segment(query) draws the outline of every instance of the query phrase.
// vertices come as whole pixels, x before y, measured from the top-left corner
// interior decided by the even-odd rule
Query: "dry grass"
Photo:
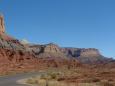
[[[42,76],[35,78],[37,77],[32,78],[27,81],[27,83],[32,84],[36,84],[40,86],[114,86],[115,82],[114,71],[110,71],[106,69],[107,70],[102,69],[104,70],[90,69],[82,68],[78,68],[76,69],[70,69],[72,70],[64,69],[51,69],[46,71],[46,73],[41,75]]]

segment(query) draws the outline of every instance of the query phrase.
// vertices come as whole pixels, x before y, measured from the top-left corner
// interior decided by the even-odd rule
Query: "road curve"
[[[16,81],[22,79],[27,78],[41,74],[42,73],[25,73],[21,74],[13,75],[8,76],[0,77],[0,86],[26,86],[28,85],[23,85],[16,83]]]

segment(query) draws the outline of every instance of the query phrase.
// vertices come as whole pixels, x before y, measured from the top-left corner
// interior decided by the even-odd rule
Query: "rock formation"
[[[51,43],[46,45],[45,44],[44,51],[46,53],[61,53],[58,45]]]
[[[67,56],[74,57],[81,57],[79,56],[84,57],[95,57],[102,56],[98,49],[92,48],[86,48],[88,49],[82,48],[62,48],[62,52],[66,54]]]
[[[4,20],[3,16],[0,15],[0,34],[6,33],[5,32]]]
[[[62,52],[61,53],[61,49],[58,45],[51,43],[50,44],[42,45],[29,45],[29,50],[34,52],[38,58],[48,58],[46,57],[50,58],[54,58],[57,59],[61,58],[64,59],[62,58],[67,59],[66,55]]]
[[[62,48],[55,44],[51,43],[50,44],[42,45],[31,45],[29,46],[29,50],[34,52],[38,58],[42,58],[49,57],[55,58],[57,59],[64,58],[68,59],[66,58],[72,59],[74,58],[78,60],[83,63],[104,63],[109,61],[111,60],[107,58],[102,55],[101,54],[98,49],[92,48],[86,48],[88,49],[82,48]]]
[[[94,63],[92,64],[97,63],[103,63],[108,62],[113,59],[109,59],[105,57],[102,55],[101,54],[98,49],[92,48],[86,48],[88,49],[84,48],[63,48],[60,50],[64,53],[66,53],[64,54],[68,57],[73,57],[80,61],[80,62],[85,63]]]

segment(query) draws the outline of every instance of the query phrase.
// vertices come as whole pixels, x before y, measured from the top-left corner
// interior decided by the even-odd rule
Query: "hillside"
[[[4,20],[3,16],[0,16],[0,71],[1,75],[3,72],[4,74],[8,72],[17,71],[17,72],[38,70],[50,68],[64,68],[62,67],[70,68],[74,68],[78,67],[83,66],[84,63],[91,64],[107,64],[112,62],[112,66],[114,63],[112,59],[109,59],[100,54],[99,50],[92,48],[87,49],[83,48],[64,48],[60,47],[56,44],[50,43],[51,44],[40,45],[36,45],[22,42],[17,39],[14,38],[16,37],[12,37],[8,35],[7,34],[5,30],[4,21]]]

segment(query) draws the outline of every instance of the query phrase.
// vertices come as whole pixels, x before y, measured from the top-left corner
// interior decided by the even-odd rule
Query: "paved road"
[[[16,81],[22,79],[27,78],[38,75],[39,74],[41,73],[22,73],[24,74],[19,74],[10,76],[0,77],[0,86],[28,86],[26,85],[21,85],[16,83]]]

